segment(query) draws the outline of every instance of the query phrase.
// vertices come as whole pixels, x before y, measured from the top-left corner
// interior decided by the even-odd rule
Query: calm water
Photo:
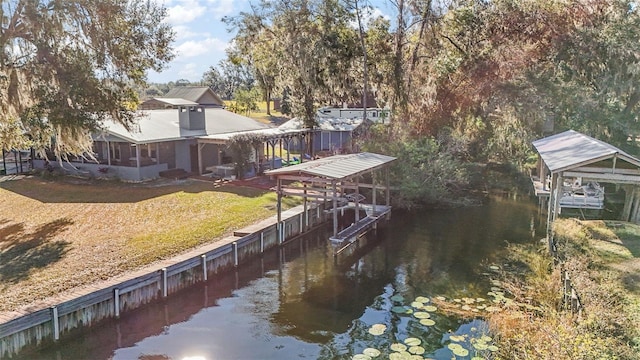
[[[400,316],[390,311],[393,295],[402,294],[410,303],[416,296],[483,297],[491,286],[482,274],[496,252],[508,242],[530,242],[541,236],[533,233],[538,221],[535,203],[527,198],[518,201],[495,197],[484,206],[460,209],[426,211],[414,214],[393,213],[391,222],[374,236],[367,235],[372,242],[353,256],[334,260],[326,231],[317,232],[270,253],[239,270],[213,279],[206,285],[192,287],[161,302],[124,315],[120,320],[106,323],[98,328],[76,332],[73,340],[64,340],[39,352],[20,355],[22,359],[164,359],[187,360],[242,359],[348,359],[370,346],[388,353],[389,345],[411,336],[420,338],[426,351],[423,357],[451,360],[452,354],[446,345],[451,334],[467,334],[484,329],[481,321],[466,323],[437,314],[431,316],[437,325],[429,327],[421,326],[413,316]],[[376,322],[387,326],[385,333],[379,336],[370,335],[367,330]]]

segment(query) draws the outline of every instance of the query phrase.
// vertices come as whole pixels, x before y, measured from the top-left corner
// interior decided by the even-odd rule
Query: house
[[[180,106],[176,109],[163,109],[139,111],[137,122],[132,129],[128,130],[122,125],[111,121],[104,123],[102,131],[93,134],[93,157],[75,158],[69,163],[62,162],[62,166],[70,172],[99,177],[107,176],[132,181],[140,181],[159,177],[161,173],[169,171],[202,174],[209,167],[232,163],[225,142],[212,143],[199,140],[215,134],[236,133],[266,129],[270,126],[220,108],[208,108],[198,106]],[[44,160],[40,160],[34,166],[44,168]]]
[[[375,123],[380,123],[384,124],[389,122],[390,111],[389,109],[375,108],[369,108],[365,109],[361,108],[346,107],[342,108],[332,107],[324,107],[319,109],[317,113],[319,118],[327,118],[350,119],[358,118],[362,119],[365,111],[367,115],[367,119]]]
[[[189,106],[198,105],[209,108],[210,107],[224,107],[224,102],[211,88],[204,86],[197,87],[195,86],[180,86],[173,88],[166,94],[162,97],[158,97],[144,101],[139,108],[142,110],[146,110],[170,108],[176,108],[179,106]]]

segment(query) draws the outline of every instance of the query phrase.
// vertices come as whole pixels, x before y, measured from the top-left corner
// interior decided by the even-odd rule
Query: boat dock
[[[338,247],[333,254],[337,256],[339,254],[355,242],[358,238],[360,236],[372,229],[376,228],[378,222],[387,217],[391,210],[391,207],[382,205],[377,205],[374,213],[372,204],[360,204],[360,207],[372,209],[367,211],[367,216],[357,221],[341,231],[336,235],[329,238]]]

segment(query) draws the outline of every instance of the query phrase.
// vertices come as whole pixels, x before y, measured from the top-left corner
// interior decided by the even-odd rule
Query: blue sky
[[[227,26],[220,20],[225,16],[233,16],[249,8],[250,0],[155,0],[158,4],[162,4],[168,9],[168,17],[165,21],[171,25],[176,33],[176,38],[173,45],[175,56],[174,60],[166,66],[165,70],[160,73],[152,72],[148,74],[148,82],[164,83],[181,79],[186,79],[192,82],[200,81],[204,72],[210,67],[226,57],[225,51],[234,35],[227,32]],[[380,15],[391,12],[382,5],[383,11],[376,10],[373,15]]]

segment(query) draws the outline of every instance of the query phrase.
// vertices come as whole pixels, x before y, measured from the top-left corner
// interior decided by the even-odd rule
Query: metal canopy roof
[[[551,172],[563,171],[597,162],[615,157],[626,161],[636,166],[640,167],[640,160],[630,155],[614,146],[583,134],[577,132],[572,129],[567,131],[532,142],[534,146]]]
[[[363,152],[361,153],[342,155],[336,155],[329,157],[310,161],[295,165],[267,171],[264,174],[271,175],[276,175],[313,176],[330,179],[346,179],[367,172],[372,171],[395,160],[397,158],[379,154]]]

